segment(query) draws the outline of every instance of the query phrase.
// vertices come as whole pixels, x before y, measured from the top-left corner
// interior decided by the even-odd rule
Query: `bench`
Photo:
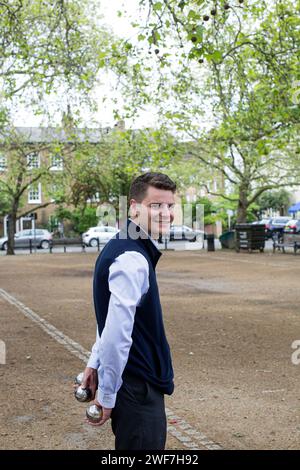
[[[300,235],[298,234],[292,234],[288,233],[283,235],[283,238],[278,238],[273,240],[273,252],[274,254],[277,248],[280,252],[281,249],[284,254],[286,248],[293,248],[293,249],[295,256],[297,252],[300,248]]]

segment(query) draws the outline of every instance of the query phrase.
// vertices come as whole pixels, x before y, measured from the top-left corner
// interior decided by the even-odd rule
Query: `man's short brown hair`
[[[169,190],[175,193],[176,191],[176,183],[171,180],[166,174],[155,172],[149,172],[139,176],[132,181],[129,193],[129,200],[134,199],[140,203],[145,197],[149,186],[152,186],[159,189]]]

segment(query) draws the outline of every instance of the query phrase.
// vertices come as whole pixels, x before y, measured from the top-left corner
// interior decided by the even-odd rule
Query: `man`
[[[174,213],[176,184],[166,175],[159,173],[146,173],[135,179],[130,188],[130,217],[127,221],[127,226],[107,243],[97,260],[94,275],[94,302],[98,328],[96,340],[84,374],[83,386],[91,388],[94,397],[99,383],[96,401],[102,408],[101,426],[110,418],[113,432],[115,436],[115,449],[120,450],[161,450],[165,448],[166,436],[166,418],[164,402],[164,394],[172,394],[174,389],[172,364],[170,350],[165,334],[158,288],[156,280],[155,267],[162,253],[158,249],[155,240],[167,233],[174,218]]]

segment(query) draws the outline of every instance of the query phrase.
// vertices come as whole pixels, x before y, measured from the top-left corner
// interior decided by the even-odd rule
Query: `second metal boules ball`
[[[75,397],[78,401],[83,402],[87,402],[91,400],[92,398],[90,389],[86,388],[84,388],[81,386],[79,386],[75,392]]]
[[[81,386],[83,379],[84,375],[83,371],[76,376],[76,377],[74,381],[76,385],[79,385],[75,391],[74,392],[75,398],[80,402],[87,402],[92,400],[92,396],[91,391],[89,388],[83,388],[82,385]]]

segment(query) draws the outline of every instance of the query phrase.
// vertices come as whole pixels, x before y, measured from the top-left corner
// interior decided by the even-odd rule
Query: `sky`
[[[101,22],[110,28],[115,36],[123,38],[130,39],[130,43],[141,45],[137,38],[139,32],[138,28],[131,27],[131,22],[134,21],[141,24],[145,24],[146,20],[147,10],[142,13],[139,6],[140,0],[92,0],[96,4],[97,12],[97,16],[101,15],[103,18]],[[85,109],[80,103],[81,113],[83,120],[79,127],[113,127],[116,123],[116,119],[114,118],[113,111],[116,106],[112,99],[117,99],[119,109],[122,109],[123,100],[120,91],[112,90],[115,81],[115,77],[112,73],[106,74],[101,69],[100,76],[101,85],[95,86],[93,97],[98,106],[98,111],[91,112]],[[53,124],[60,125],[62,118],[62,114],[67,108],[66,98],[63,92],[60,96],[56,97],[47,98],[47,106],[51,111],[51,124],[49,124],[49,120],[41,115],[35,115],[33,111],[28,107],[22,106],[18,101],[13,114],[13,121],[16,126],[23,126],[34,127],[41,126],[46,127]],[[126,128],[143,128],[152,127],[157,128],[159,121],[159,111],[152,105],[148,105],[143,110],[139,109],[138,116],[133,119],[126,119],[125,124]],[[197,116],[196,124],[202,129],[210,129],[215,121],[210,110],[210,104],[207,103],[205,116],[201,117]],[[197,78],[201,80],[201,76],[206,73],[204,69],[196,66],[196,70]],[[171,105],[174,111],[178,109],[173,101]],[[167,48],[173,48],[174,44],[171,41]],[[122,16],[117,15],[119,11],[123,12]],[[155,85],[153,85],[153,93],[155,93]],[[155,74],[152,83],[155,84]],[[106,98],[104,103],[101,99]]]
[[[97,13],[103,14],[103,23],[107,24],[112,30],[115,35],[120,37],[131,38],[134,43],[134,38],[138,34],[136,29],[131,26],[131,19],[138,17],[137,13],[139,10],[139,0],[95,0],[98,9]],[[116,123],[113,114],[113,105],[109,100],[115,97],[122,103],[122,95],[111,92],[111,76],[104,77],[102,73],[101,80],[103,84],[95,89],[94,97],[98,103],[102,102],[102,97],[106,94],[108,97],[106,104],[99,105],[99,111],[92,115],[86,111],[83,116],[87,123],[91,122],[91,118],[100,123],[101,127],[111,127]],[[17,108],[14,112],[14,122],[16,126],[36,126],[43,125],[43,121],[41,117],[35,115],[27,108],[18,104]],[[135,123],[131,120],[126,121],[126,127],[131,127],[134,123],[134,127],[147,127],[154,126],[157,120],[156,112],[154,108],[150,108],[142,113]],[[123,12],[126,10],[126,15],[118,16],[118,10]],[[60,122],[60,113],[56,115],[56,121]],[[63,96],[60,100],[64,103]],[[94,127],[94,123],[90,126]]]

